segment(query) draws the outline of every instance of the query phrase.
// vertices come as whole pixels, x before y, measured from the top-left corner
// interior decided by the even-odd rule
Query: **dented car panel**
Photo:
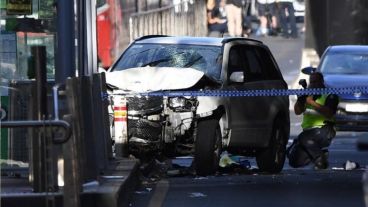
[[[222,105],[226,105],[225,99],[221,97],[199,96],[201,97],[197,97],[199,104],[197,108],[196,114],[200,116],[201,117],[205,117],[213,114],[210,112],[212,112],[219,108],[218,107]]]

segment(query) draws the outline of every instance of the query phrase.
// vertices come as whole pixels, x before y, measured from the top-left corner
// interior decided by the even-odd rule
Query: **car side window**
[[[239,46],[235,46],[231,48],[229,55],[229,60],[228,65],[229,77],[232,72],[238,72],[243,71],[244,73],[244,67],[245,69],[244,63],[244,59],[242,56],[241,49]]]
[[[262,67],[259,59],[257,55],[256,51],[254,47],[250,46],[251,47],[246,47],[244,53],[246,55],[246,59],[249,65],[249,70],[247,74],[246,72],[246,80],[249,81],[259,81],[264,79],[262,72]]]
[[[277,80],[282,79],[281,73],[279,71],[275,62],[271,56],[270,52],[263,48],[258,46],[242,45],[236,45],[231,48],[229,55],[228,72],[228,76],[230,76],[232,72],[238,72],[240,71],[244,72],[244,76],[245,82],[250,82],[266,80]]]
[[[242,49],[240,45],[236,45],[231,48],[229,53],[228,68],[228,78],[230,78],[230,75],[234,72],[243,72],[245,75],[247,70],[246,69],[247,67],[244,56],[242,52]],[[238,85],[242,83],[240,83],[230,83],[233,85]]]
[[[281,79],[280,73],[279,73],[274,61],[271,57],[270,55],[271,55],[266,49],[259,47],[256,50],[258,58],[260,61],[262,65],[262,71],[264,79],[269,80],[277,80]]]
[[[228,71],[228,75],[230,76],[232,72],[237,72],[241,71],[244,72],[244,78],[245,82],[250,82],[264,80],[264,76],[263,74],[261,61],[256,51],[256,47],[255,46],[243,45],[236,45],[231,48],[229,55]]]

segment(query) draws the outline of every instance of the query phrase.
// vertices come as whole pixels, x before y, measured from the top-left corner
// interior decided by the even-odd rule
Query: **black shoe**
[[[274,29],[270,29],[268,33],[269,36],[277,36],[278,34],[276,30]]]
[[[315,163],[314,169],[318,170],[323,169],[327,169],[329,165],[328,158],[328,151],[326,150],[324,150],[322,155],[315,160],[314,165]]]

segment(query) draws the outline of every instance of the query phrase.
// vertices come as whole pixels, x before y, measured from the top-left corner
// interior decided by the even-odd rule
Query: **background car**
[[[325,82],[326,86],[335,88],[359,86],[368,86],[368,46],[343,45],[329,46],[323,54],[317,70],[324,74]],[[340,100],[336,117],[337,130],[342,131],[368,131],[368,95],[358,91],[352,94],[340,95],[339,94]]]

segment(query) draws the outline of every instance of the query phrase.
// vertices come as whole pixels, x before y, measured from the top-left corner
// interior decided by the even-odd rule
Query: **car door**
[[[255,50],[260,61],[262,69],[263,77],[264,89],[270,90],[274,92],[278,89],[288,89],[288,86],[283,77],[273,56],[268,48],[264,46],[259,46]],[[289,132],[290,125],[289,120],[290,120],[289,115],[289,96],[275,96],[278,94],[274,94],[268,97],[268,101],[269,105],[268,110],[268,115],[269,119],[266,124],[274,123],[273,122],[277,115],[283,120],[282,124],[285,128],[285,132]]]
[[[255,97],[229,97],[228,99],[229,111],[230,115],[229,117],[230,121],[229,125],[231,130],[231,137],[229,141],[229,147],[241,148],[246,147],[263,147],[267,146],[270,134],[271,134],[273,118],[271,114],[272,102],[273,104],[272,97],[264,96],[259,96]],[[242,91],[243,90],[256,90],[269,89],[273,88],[273,81],[266,80],[266,73],[263,69],[264,65],[261,61],[260,53],[258,50],[259,46],[255,45],[241,44],[234,44],[229,51],[229,55],[227,73],[228,80],[226,86],[228,90]],[[230,77],[233,72],[243,72],[244,76],[244,82],[231,82]]]

